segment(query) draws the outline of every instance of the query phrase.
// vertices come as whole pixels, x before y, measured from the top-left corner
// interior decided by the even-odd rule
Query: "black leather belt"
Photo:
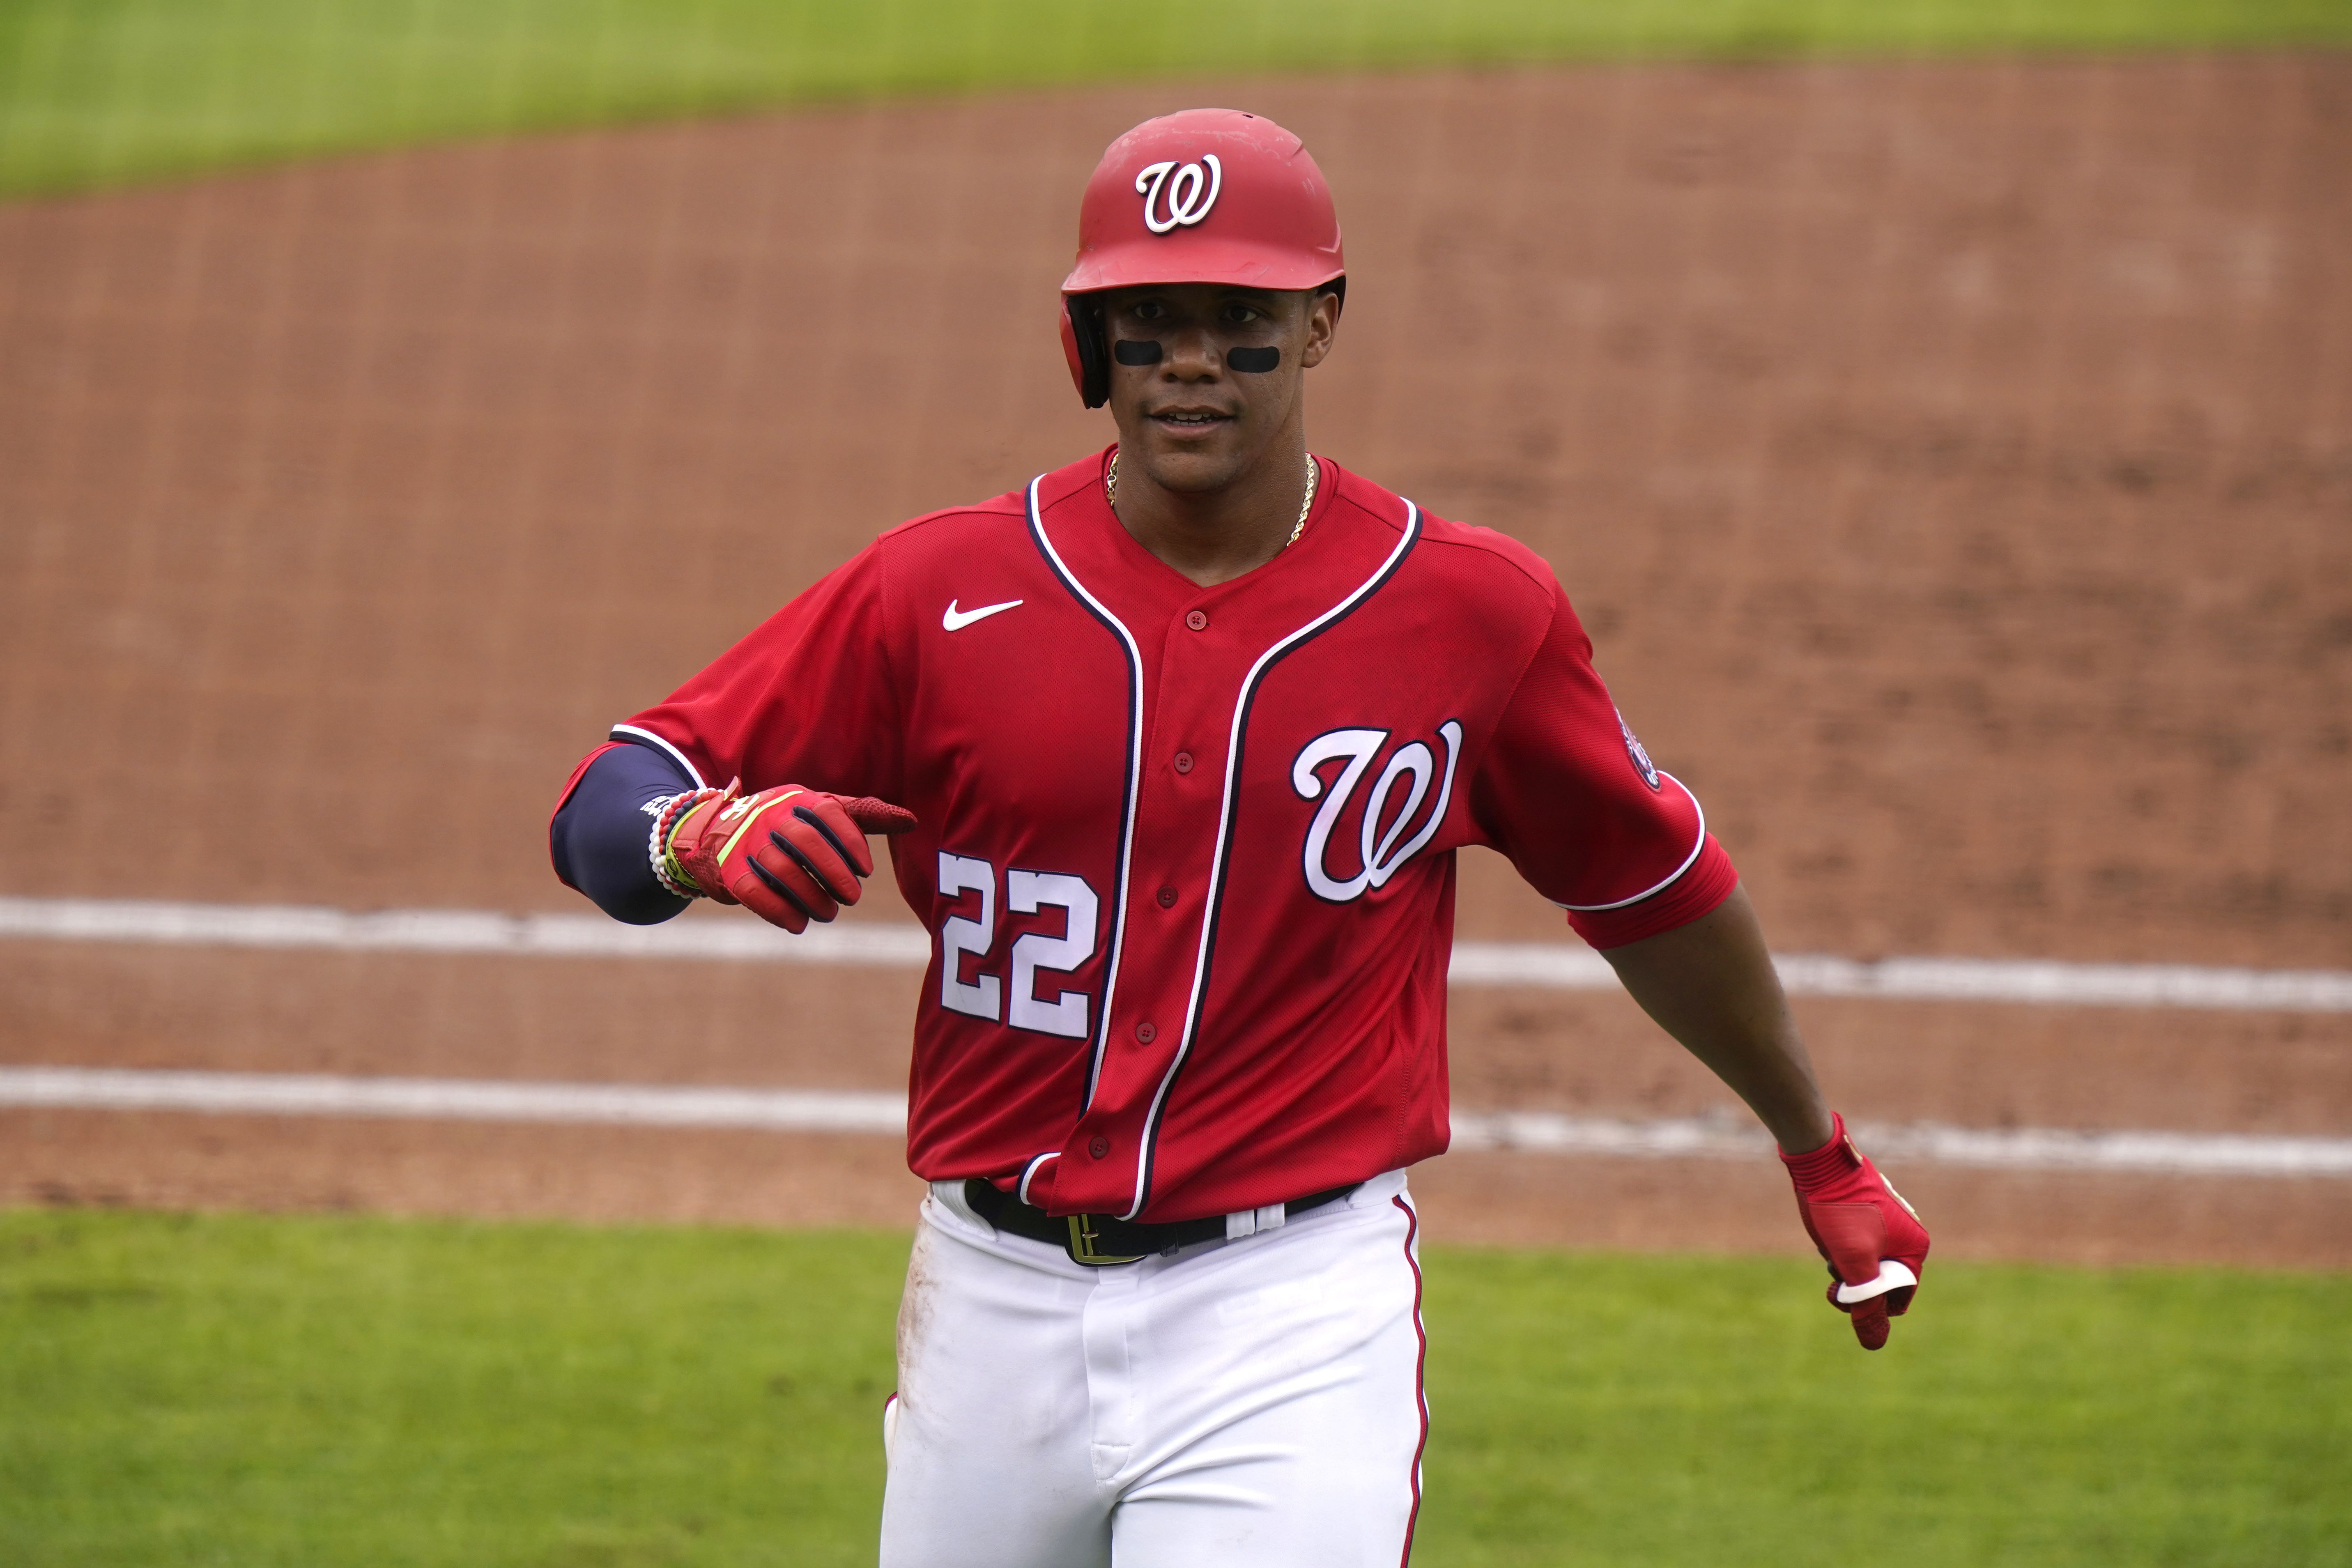
[[[1131,1222],[1104,1215],[1055,1216],[1000,1190],[985,1179],[971,1178],[964,1184],[967,1205],[996,1229],[1061,1247],[1076,1263],[1095,1267],[1120,1264],[1206,1241],[1225,1239],[1228,1226],[1223,1215],[1162,1224]],[[1362,1184],[1357,1182],[1289,1201],[1283,1205],[1286,1218],[1346,1197]]]

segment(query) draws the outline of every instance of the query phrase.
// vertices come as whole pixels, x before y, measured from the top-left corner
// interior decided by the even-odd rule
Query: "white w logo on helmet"
[[[1180,226],[1198,225],[1213,206],[1221,189],[1222,173],[1220,160],[1213,154],[1205,154],[1201,162],[1180,164],[1169,160],[1145,166],[1138,175],[1135,188],[1144,198],[1144,222],[1153,234],[1167,234]],[[1154,214],[1165,189],[1164,218]]]
[[[1434,805],[1426,820],[1406,838],[1439,771],[1432,749],[1417,740],[1397,748],[1371,787],[1357,837],[1360,871],[1344,879],[1333,877],[1326,862],[1328,846],[1356,787],[1390,736],[1386,730],[1346,729],[1330,731],[1309,742],[1294,761],[1291,779],[1296,792],[1306,799],[1324,798],[1307,833],[1302,859],[1306,880],[1315,895],[1328,901],[1347,903],[1382,885],[1437,833],[1448,808],[1464,729],[1457,721],[1448,721],[1438,727],[1447,752]],[[1344,757],[1348,763],[1328,793],[1316,768]],[[1402,779],[1408,788],[1402,804],[1382,832],[1391,793]]]

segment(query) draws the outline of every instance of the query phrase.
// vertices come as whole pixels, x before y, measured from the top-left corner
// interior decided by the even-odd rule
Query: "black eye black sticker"
[[[1280,360],[1280,349],[1273,346],[1255,347],[1234,347],[1225,353],[1226,365],[1234,372],[1248,374],[1263,374],[1276,369]]]
[[[1119,340],[1114,342],[1113,356],[1119,364],[1132,366],[1145,366],[1160,363],[1162,357],[1162,345],[1155,341]]]

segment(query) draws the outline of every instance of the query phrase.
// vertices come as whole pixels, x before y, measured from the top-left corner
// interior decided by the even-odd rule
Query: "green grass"
[[[0,1215],[0,1562],[19,1568],[171,1563],[244,1568],[834,1563],[871,1561],[881,1404],[892,1383],[892,1321],[906,1243],[887,1235],[779,1236],[733,1232],[45,1212]]]
[[[1623,56],[2322,45],[2352,42],[2352,5],[2344,0],[1195,0],[1182,6],[1108,3],[1104,0],[0,0],[0,195],[54,192],[174,175],[249,162],[424,141],[868,95],[1262,71],[1412,68],[1434,64]]]
[[[891,1324],[905,1240],[891,1235],[0,1211],[0,1560],[16,1568],[168,1563],[263,1567],[869,1563],[879,1489],[878,1405],[891,1380]],[[1815,1267],[1791,1261],[1437,1250],[1427,1258],[1433,1431],[1420,1563],[1802,1564],[1885,1557],[1906,1565],[2352,1562],[2352,1354],[2339,1276],[1942,1265],[1889,1352],[1865,1357],[1817,1297]]]
[[[1440,1418],[1430,1468],[1430,1563],[1810,1564],[1882,1558],[1913,1568],[1994,1564],[2342,1564],[2352,1562],[2352,1351],[2339,1277],[2206,1269],[2127,1270],[1940,1265],[1885,1352],[1864,1354],[1812,1289],[1817,1265],[1661,1258],[1444,1254],[1431,1262],[1432,1400]]]

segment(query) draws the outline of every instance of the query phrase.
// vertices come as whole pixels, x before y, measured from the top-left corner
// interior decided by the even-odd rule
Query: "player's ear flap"
[[[1108,369],[1104,341],[1104,313],[1098,298],[1087,295],[1066,295],[1059,330],[1072,377],[1087,409],[1101,407],[1108,398]]]

